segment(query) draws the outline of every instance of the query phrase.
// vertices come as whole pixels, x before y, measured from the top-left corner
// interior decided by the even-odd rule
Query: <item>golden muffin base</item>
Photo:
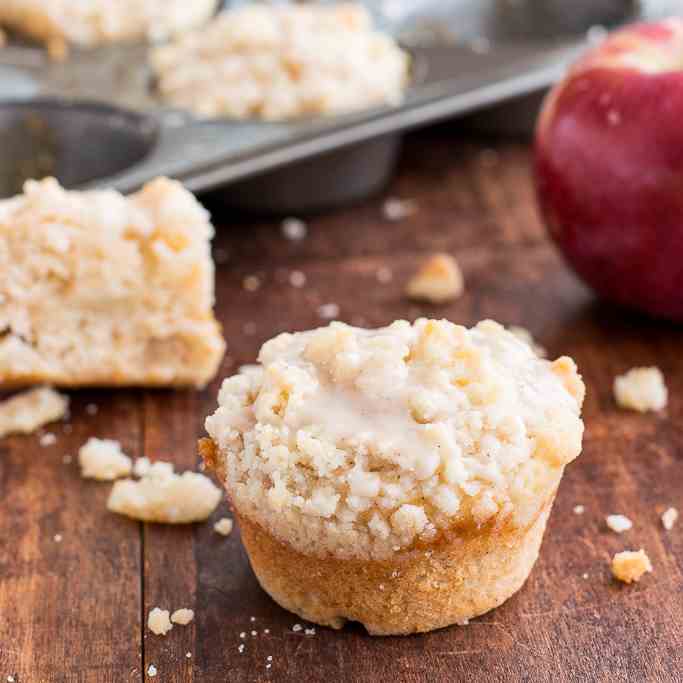
[[[380,561],[346,560],[302,554],[276,539],[248,518],[237,513],[243,542],[260,585],[278,604],[308,621],[339,629],[348,620],[361,622],[371,635],[402,635],[428,631],[456,624],[461,624],[500,605],[522,587],[536,561],[553,500],[554,493],[541,508],[534,522],[526,528],[483,529],[436,543],[431,548],[399,552],[392,559]]]

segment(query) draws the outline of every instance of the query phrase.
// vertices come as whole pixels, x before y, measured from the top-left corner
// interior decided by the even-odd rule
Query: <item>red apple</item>
[[[670,19],[657,23],[631,25],[616,32],[582,58],[547,97],[538,121],[535,144],[535,171],[538,199],[550,233],[575,271],[604,298],[663,317],[683,321],[683,19]]]

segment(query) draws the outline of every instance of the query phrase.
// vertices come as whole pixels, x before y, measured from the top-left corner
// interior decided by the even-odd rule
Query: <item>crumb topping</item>
[[[668,392],[662,372],[656,367],[642,367],[630,369],[626,374],[615,377],[614,386],[614,393],[618,406],[640,412],[657,411],[662,409],[667,405],[668,397]]]
[[[652,572],[652,566],[649,558],[642,548],[638,551],[624,551],[614,555],[611,566],[613,575],[616,579],[626,583],[638,582],[646,572]]]
[[[238,509],[296,548],[347,557],[385,557],[399,549],[434,540],[440,531],[459,525],[481,525],[493,519],[528,524],[558,482],[564,466],[580,453],[583,428],[580,413],[584,388],[572,359],[562,358],[552,363],[537,358],[529,347],[496,323],[486,320],[470,330],[449,322],[420,319],[412,325],[402,320],[380,330],[364,330],[339,323],[308,332],[281,335],[263,345],[259,358],[262,368],[226,379],[219,394],[219,408],[205,423],[225,462],[228,494]]]
[[[174,105],[208,117],[224,116],[273,120],[350,111],[376,105],[401,103],[408,77],[409,57],[391,37],[373,29],[370,13],[358,3],[340,3],[330,6],[306,6],[294,4],[271,6],[253,4],[222,12],[206,27],[181,37],[173,43],[153,49],[150,59],[163,98]]]

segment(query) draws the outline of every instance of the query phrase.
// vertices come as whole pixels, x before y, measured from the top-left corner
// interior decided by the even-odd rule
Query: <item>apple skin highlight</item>
[[[538,123],[535,142],[535,175],[538,201],[551,235],[576,273],[604,298],[657,316],[683,321],[683,20],[669,20],[655,24],[643,24],[618,31],[577,63],[562,82],[547,96]]]

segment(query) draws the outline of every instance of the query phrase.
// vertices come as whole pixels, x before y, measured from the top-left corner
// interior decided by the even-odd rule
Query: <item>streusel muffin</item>
[[[130,197],[111,190],[79,192],[63,190],[55,179],[26,182],[23,195],[0,201],[0,387],[45,383],[66,386],[105,385],[204,385],[214,377],[226,347],[214,314],[214,266],[209,248],[213,230],[208,213],[179,182],[158,178]]]
[[[422,319],[411,324],[402,320],[380,330],[362,330],[339,323],[308,332],[281,335],[262,346],[259,366],[223,381],[218,409],[205,423],[211,438],[201,442],[202,455],[224,483],[238,519],[251,564],[263,588],[282,606],[313,622],[338,628],[347,620],[360,621],[371,634],[407,634],[462,623],[501,604],[522,586],[537,558],[546,522],[565,466],[580,454],[583,429],[580,413],[585,387],[571,358],[550,362],[536,357],[531,348],[494,321],[485,321],[470,329],[448,322]]]
[[[196,27],[208,20],[217,8],[219,0],[111,0],[1,0],[0,5],[0,24],[34,39],[45,43],[54,50],[65,50],[68,43],[84,47],[91,47],[108,43],[145,39],[156,41],[166,39]]]

